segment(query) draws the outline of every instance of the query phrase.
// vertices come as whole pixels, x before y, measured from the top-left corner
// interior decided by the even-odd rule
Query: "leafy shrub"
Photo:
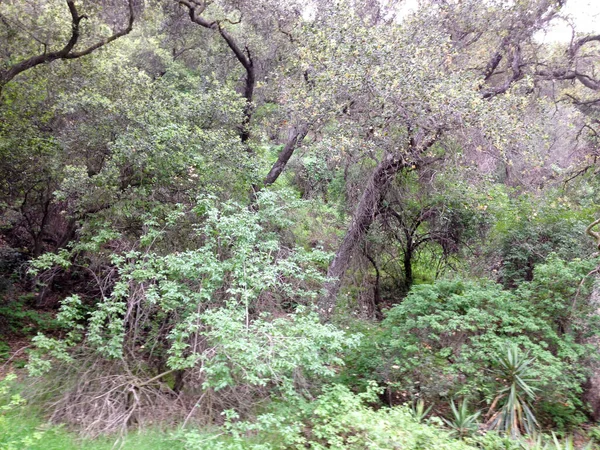
[[[524,194],[511,201],[507,201],[502,207],[495,232],[497,240],[492,240],[499,247],[502,260],[501,277],[505,287],[515,287],[524,281],[531,281],[534,276],[534,270],[536,266],[543,263],[553,253],[557,254],[561,259],[568,260],[579,257],[589,256],[593,250],[584,237],[584,229],[590,221],[590,212],[563,194],[551,191],[546,193],[543,199],[535,198],[529,194]]]
[[[39,335],[35,340],[37,351],[31,356],[30,373],[39,375],[52,368],[59,361],[74,369],[76,382],[68,391],[78,393],[76,398],[58,403],[65,409],[58,416],[75,418],[76,408],[89,421],[108,431],[104,426],[124,426],[133,408],[152,415],[154,409],[143,403],[143,395],[132,407],[127,392],[142,387],[149,397],[156,398],[146,390],[157,384],[155,390],[173,389],[191,402],[201,398],[192,411],[211,415],[206,420],[214,420],[221,410],[233,407],[249,412],[255,403],[266,396],[292,392],[333,376],[336,368],[343,364],[341,352],[356,345],[358,336],[349,335],[330,324],[323,324],[309,306],[313,302],[324,279],[317,266],[329,257],[323,251],[298,248],[281,249],[275,227],[289,227],[291,219],[285,214],[298,200],[267,192],[260,197],[257,211],[232,203],[220,204],[215,197],[202,198],[194,209],[198,222],[196,229],[197,247],[186,250],[158,252],[171,227],[176,228],[184,213],[174,213],[163,222],[156,218],[147,218],[146,232],[138,244],[144,247],[112,256],[113,272],[118,274],[106,296],[98,300],[90,313],[86,313],[79,296],[71,296],[63,301],[58,318],[65,331],[62,340]],[[82,374],[92,371],[108,370],[117,384],[97,386]],[[38,260],[37,266],[43,269],[55,264],[70,265],[70,258],[60,254]],[[89,400],[99,397],[103,399],[103,414],[88,407]],[[116,405],[123,420],[115,422],[108,412]],[[78,358],[97,361],[81,368]],[[118,363],[126,376],[115,376]],[[105,392],[119,397],[110,399]],[[169,383],[169,376],[179,380]],[[78,382],[87,388],[77,389]]]
[[[552,416],[548,405],[569,405],[570,416],[576,416],[582,384],[586,376],[585,362],[590,352],[588,346],[580,343],[583,337],[596,332],[589,319],[591,308],[588,302],[590,280],[580,286],[581,280],[593,266],[593,262],[577,260],[567,262],[551,256],[547,262],[536,267],[534,281],[522,284],[517,291],[504,290],[500,285],[488,282],[440,281],[433,285],[416,285],[403,303],[392,308],[378,330],[372,331],[362,342],[360,355],[350,355],[347,360],[347,381],[353,385],[360,385],[362,379],[373,377],[395,392],[395,401],[407,401],[416,396],[438,405],[457,395],[473,396],[489,405],[505,386],[491,369],[498,366],[497,360],[506,354],[506,348],[516,345],[528,352],[534,360],[528,368],[528,379],[535,379],[540,389],[535,405],[544,423],[558,423],[562,418]]]
[[[326,387],[321,395],[312,401],[297,397],[275,408],[270,412],[259,416],[253,422],[238,422],[235,413],[230,413],[226,427],[227,435],[231,437],[231,443],[219,442],[216,435],[213,439],[208,439],[197,432],[189,432],[185,435],[189,450],[219,449],[230,450],[255,449],[307,449],[322,450],[326,449],[349,450],[402,448],[408,450],[440,449],[445,450],[474,449],[459,440],[455,440],[446,432],[432,425],[422,424],[414,420],[409,409],[405,407],[374,409],[365,404],[378,399],[373,388],[362,394],[354,394],[342,385],[331,385]]]
[[[47,332],[56,329],[57,324],[54,319],[51,313],[34,309],[30,305],[31,296],[25,295],[13,300],[8,297],[0,301],[0,335],[8,335],[17,336],[30,335],[39,332]]]
[[[8,359],[10,356],[10,352],[11,348],[10,347],[5,341],[0,340],[0,361]]]

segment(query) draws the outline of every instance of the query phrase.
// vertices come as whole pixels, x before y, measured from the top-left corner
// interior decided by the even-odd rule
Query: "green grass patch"
[[[120,448],[130,450],[184,450],[184,444],[178,440],[174,433],[159,430],[147,429],[140,431],[131,431],[123,436],[109,436],[96,439],[85,439],[61,425],[47,423],[29,407],[25,406],[16,411],[11,411],[0,414],[0,450],[108,450]]]

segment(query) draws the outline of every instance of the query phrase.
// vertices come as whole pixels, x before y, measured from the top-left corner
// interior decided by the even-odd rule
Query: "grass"
[[[84,439],[60,426],[46,423],[39,416],[32,414],[26,406],[18,412],[0,413],[0,450],[108,450],[115,449],[138,450],[184,450],[184,444],[176,439],[173,433],[166,432],[159,430],[146,429],[141,432],[132,431],[123,437],[116,436],[93,439]]]

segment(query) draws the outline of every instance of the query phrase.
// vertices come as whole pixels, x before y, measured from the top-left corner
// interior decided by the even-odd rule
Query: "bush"
[[[455,396],[474,396],[481,402],[489,405],[503,387],[494,375],[498,359],[506,354],[506,348],[515,345],[528,352],[534,360],[528,370],[528,376],[540,387],[535,404],[544,425],[564,423],[563,416],[576,417],[577,409],[582,406],[579,397],[582,382],[586,379],[585,363],[591,348],[582,343],[583,337],[597,332],[590,324],[589,283],[579,283],[593,266],[591,262],[578,260],[568,262],[552,257],[536,268],[533,281],[522,284],[517,291],[504,290],[500,285],[488,282],[440,281],[435,284],[415,286],[403,303],[392,308],[378,330],[372,332],[362,343],[360,355],[350,355],[347,361],[346,381],[359,386],[361,378],[374,377],[379,383],[390,387],[389,397],[394,401],[406,401],[417,397],[434,404],[445,404]],[[548,405],[559,405],[570,410],[553,415],[558,409]]]
[[[31,296],[24,295],[15,300],[8,298],[0,299],[0,331],[0,336],[18,336],[31,335],[40,332],[46,332],[55,330],[57,325],[51,313],[33,309],[30,305]]]
[[[584,237],[584,229],[594,219],[590,219],[597,208],[593,206],[585,208],[580,203],[589,203],[589,200],[581,200],[578,193],[574,201],[562,192],[548,191],[542,199],[529,194],[524,194],[512,200],[504,199],[505,203],[498,211],[497,223],[491,237],[494,249],[498,246],[502,260],[501,275],[502,282],[505,287],[514,288],[524,281],[531,281],[534,276],[534,271],[537,266],[545,263],[547,258],[554,253],[564,260],[571,260],[578,257],[586,257],[591,255],[593,248]]]
[[[462,450],[475,449],[459,440],[453,439],[448,433],[433,425],[418,423],[413,417],[409,408],[404,407],[373,409],[366,404],[377,400],[376,392],[372,388],[363,394],[354,394],[343,385],[329,385],[324,388],[322,395],[312,401],[297,397],[284,404],[274,407],[272,412],[258,416],[256,420],[251,422],[235,422],[235,413],[230,413],[226,427],[228,436],[232,439],[229,443],[219,442],[215,439],[210,440],[196,432],[187,432],[186,437],[189,450],[222,449],[226,450],[259,449],[264,450],[287,449],[311,449],[318,450],[331,449],[344,450],[383,449],[401,448],[405,450]]]
[[[37,349],[31,359],[30,370],[35,376],[60,366],[60,380],[72,380],[71,387],[64,383],[62,400],[54,403],[60,409],[56,415],[67,420],[76,420],[88,433],[107,432],[147,420],[160,413],[154,406],[161,403],[184,404],[180,415],[185,417],[190,409],[206,422],[218,421],[221,410],[232,408],[247,412],[267,396],[286,395],[298,389],[309,389],[334,375],[336,368],[342,365],[341,351],[355,346],[358,338],[321,321],[311,307],[325,278],[317,268],[329,256],[322,251],[297,248],[281,249],[274,228],[291,225],[285,213],[297,200],[270,193],[260,195],[257,212],[233,203],[221,204],[213,197],[202,198],[190,214],[196,214],[199,223],[196,228],[197,245],[187,250],[158,251],[169,247],[166,237],[170,229],[177,227],[184,214],[176,212],[163,222],[156,218],[147,218],[146,232],[138,244],[144,247],[111,256],[114,277],[105,297],[99,299],[88,315],[78,295],[64,299],[57,319],[65,330],[61,340],[41,335],[35,338]],[[36,264],[41,270],[56,264],[70,265],[69,257],[60,254],[39,259]],[[98,370],[110,376],[98,377]]]

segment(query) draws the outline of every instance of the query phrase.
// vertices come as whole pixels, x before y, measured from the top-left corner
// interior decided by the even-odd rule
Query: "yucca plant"
[[[451,401],[452,419],[443,419],[447,426],[452,429],[451,434],[455,435],[461,438],[469,435],[478,430],[479,424],[477,420],[481,413],[481,410],[471,414],[468,405],[468,400],[465,398],[458,409],[453,400]]]
[[[535,398],[535,393],[537,389],[534,385],[536,381],[531,372],[535,358],[530,358],[527,353],[523,354],[515,344],[507,348],[506,354],[496,358],[499,370],[499,378],[505,383],[493,401],[488,414],[489,418],[487,424],[490,429],[495,429],[515,439],[523,434],[530,434],[535,432],[539,426],[530,404]]]
[[[425,407],[425,403],[423,399],[419,399],[411,405],[411,414],[413,418],[417,423],[421,423],[429,413],[433,406]]]
[[[561,443],[560,441],[554,432],[552,432],[553,441],[554,447],[550,450],[576,450],[576,448],[573,440],[573,436],[569,436]],[[581,450],[591,450],[592,446],[592,443],[590,443],[584,447],[581,447]]]
[[[545,439],[542,435],[538,435],[533,439],[524,440],[520,441],[520,445],[523,450],[576,450],[577,448],[574,443],[573,437],[569,436],[561,442],[554,432],[552,432],[552,441]],[[579,447],[579,450],[592,450],[592,443],[588,443],[585,447]]]

